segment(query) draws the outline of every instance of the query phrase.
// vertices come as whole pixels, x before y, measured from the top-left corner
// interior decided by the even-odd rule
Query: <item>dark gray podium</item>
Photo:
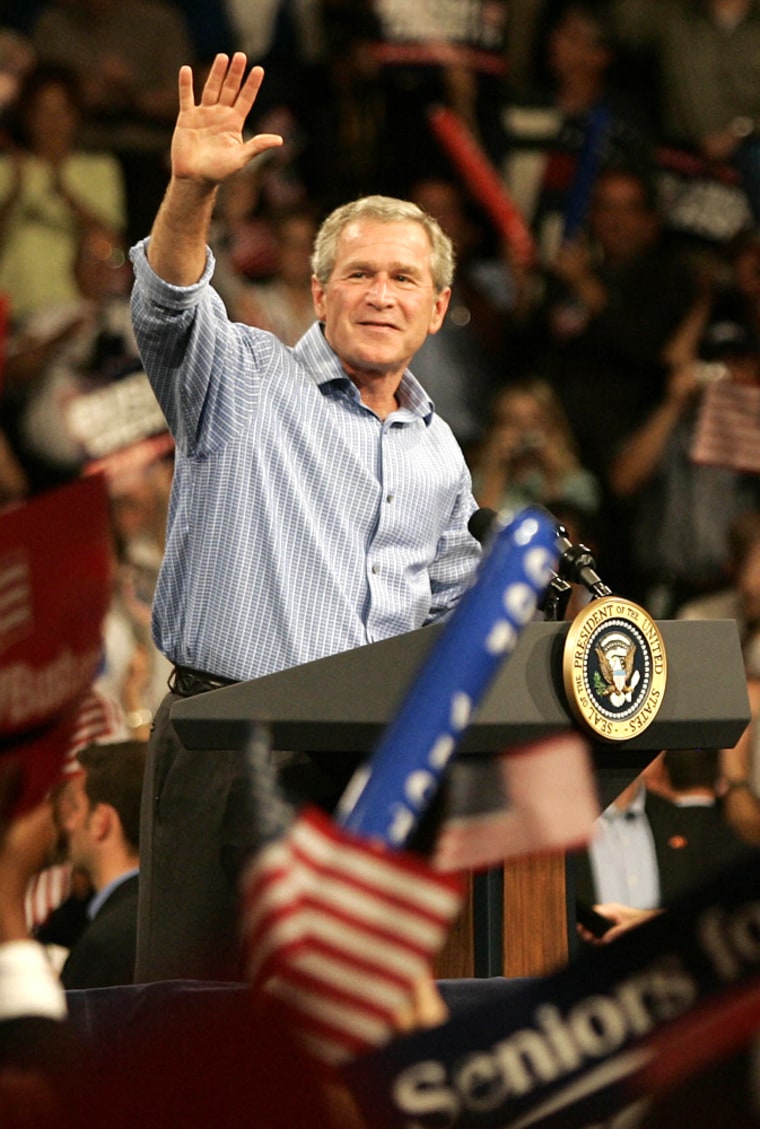
[[[275,748],[371,752],[398,706],[442,628],[433,626],[176,703],[172,716],[183,743],[190,748],[233,748],[244,744],[252,719],[270,723]],[[602,800],[611,799],[663,748],[732,747],[746,727],[750,715],[739,639],[735,621],[674,621],[659,622],[668,658],[668,680],[663,704],[653,724],[631,740],[613,745],[595,742],[593,751]],[[458,755],[489,752],[575,726],[562,686],[562,651],[569,623],[533,622],[524,629],[515,651],[499,672],[462,740]]]
[[[371,753],[442,628],[434,626],[176,703],[171,716],[184,745],[193,749],[243,747],[252,719],[269,723],[275,748]],[[594,739],[591,746],[601,805],[606,805],[664,748],[733,747],[749,722],[750,712],[738,632],[734,621],[672,621],[658,622],[668,658],[668,679],[663,703],[654,723],[632,739],[612,745]],[[567,914],[564,868],[550,872],[534,859],[508,866],[498,888],[505,905],[495,895],[493,876],[482,876],[480,898],[476,884],[471,921],[472,967],[456,965],[454,975],[483,974],[519,975],[544,970],[567,952]],[[516,649],[493,681],[459,747],[458,756],[489,753],[577,725],[565,698],[562,676],[562,653],[569,623],[533,622],[523,630]],[[536,957],[534,950],[541,934],[563,944]],[[527,955],[511,962],[500,955],[509,948]],[[479,956],[477,933],[486,949]]]

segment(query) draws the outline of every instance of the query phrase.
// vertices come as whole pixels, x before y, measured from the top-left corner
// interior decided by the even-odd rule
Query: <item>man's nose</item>
[[[376,304],[387,305],[393,301],[393,295],[388,275],[380,274],[374,276],[367,292],[367,299]]]

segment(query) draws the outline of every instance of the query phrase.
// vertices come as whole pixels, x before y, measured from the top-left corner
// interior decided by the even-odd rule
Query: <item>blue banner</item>
[[[707,1003],[754,989],[760,977],[760,852],[754,851],[663,913],[608,944],[593,948],[556,974],[517,985],[506,1002],[501,994],[463,1011],[444,1024],[395,1041],[383,1051],[355,1062],[346,1072],[347,1081],[370,1126],[401,1129],[585,1129],[628,1109],[627,1128],[639,1125],[635,1111],[647,1103],[640,1086],[669,1031],[675,1039],[683,1020]]]

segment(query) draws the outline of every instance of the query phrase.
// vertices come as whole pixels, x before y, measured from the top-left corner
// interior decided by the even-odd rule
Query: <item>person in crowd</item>
[[[205,1129],[210,1123],[222,1129],[233,1129],[251,1122],[274,1129],[308,1124],[316,1129],[359,1129],[364,1125],[349,1094],[340,1086],[327,1086],[275,1007],[256,1005],[250,992],[207,993],[190,1007],[171,1001],[133,1026],[111,1030],[105,1042],[70,1016],[66,992],[40,944],[29,936],[25,918],[25,892],[32,877],[46,862],[58,834],[50,800],[21,815],[14,812],[15,779],[7,749],[0,758],[0,1122],[11,1129],[34,1125],[35,1129],[78,1129],[91,1123],[106,1122],[115,1129],[174,1129]],[[80,1085],[86,1072],[89,1084]]]
[[[510,6],[502,0],[434,0],[426,6],[389,4],[381,0],[330,0],[326,5],[326,37],[338,127],[329,152],[341,166],[343,159],[338,141],[347,142],[348,169],[337,168],[341,188],[358,183],[360,192],[367,191],[367,184],[382,192],[408,195],[410,183],[425,176],[445,176],[451,168],[427,118],[432,107],[443,104],[452,110],[488,151],[498,131],[497,120],[506,70],[505,39]],[[333,174],[327,170],[327,188]]]
[[[36,872],[28,886],[25,899],[27,928],[30,934],[43,944],[54,967],[60,970],[70,948],[88,923],[86,909],[93,892],[91,879],[85,871],[73,868],[68,858],[65,837],[59,826],[58,842],[47,866]],[[51,786],[51,797],[66,789],[72,775],[81,772],[77,754],[92,743],[107,743],[126,739],[128,733],[118,701],[104,693],[99,676],[79,704],[75,723],[58,776]]]
[[[734,747],[721,749],[721,775],[720,790],[726,818],[742,840],[752,846],[760,846],[760,785],[758,777],[758,767],[760,763],[760,680],[756,672],[749,672],[747,679],[747,690],[750,709],[750,723]]]
[[[454,245],[457,267],[450,303],[440,331],[426,340],[415,356],[414,371],[469,457],[482,438],[487,420],[487,406],[500,380],[504,362],[504,323],[517,299],[515,283],[508,253],[494,255],[489,249],[489,228],[483,217],[468,203],[466,189],[455,180],[444,177],[426,176],[415,181],[410,187],[409,198],[437,221]]]
[[[657,909],[662,903],[659,858],[652,827],[646,809],[648,794],[643,780],[638,776],[604,810],[597,820],[594,834],[587,848],[570,856],[574,865],[575,891],[578,901],[585,904],[614,903],[625,905],[637,910]]]
[[[650,56],[657,79],[662,139],[703,154],[710,162],[730,162],[740,172],[754,216],[760,215],[760,182],[756,133],[760,120],[760,8],[754,0],[669,0],[655,5],[646,0],[612,0],[611,12],[621,42]]]
[[[544,55],[545,78],[529,90],[512,88],[503,107],[502,169],[509,192],[533,231],[543,262],[549,262],[556,254],[569,230],[572,235],[585,218],[592,178],[582,164],[593,159],[597,167],[624,163],[646,169],[652,166],[652,131],[645,108],[623,92],[616,79],[618,58],[614,33],[605,6],[584,0],[552,6],[553,16],[545,32]]]
[[[692,445],[701,401],[708,383],[716,374],[739,383],[760,382],[760,353],[753,335],[741,324],[719,321],[707,326],[696,357],[673,366],[665,389],[641,423],[621,443],[610,468],[610,486],[616,497],[631,504],[631,555],[642,597],[653,616],[667,617],[686,601],[724,588],[730,548],[730,525],[742,514],[758,506],[759,476],[723,466],[701,465],[692,459]]]
[[[601,501],[601,488],[594,476],[583,466],[560,399],[548,381],[536,377],[517,380],[500,391],[495,397],[488,432],[472,468],[475,496],[481,506],[499,510],[515,511],[530,504],[544,505],[550,508],[569,506],[592,517],[598,512]]]
[[[124,187],[120,166],[113,155],[106,151],[85,151],[81,146],[83,107],[78,78],[68,66],[44,62],[30,69],[23,79],[16,104],[17,127],[16,148],[0,157],[0,290],[9,297],[11,326],[18,328],[30,315],[73,300],[78,296],[75,266],[82,229],[95,226],[123,233],[126,223]]]
[[[728,318],[745,325],[755,337],[760,342],[760,233],[753,225],[742,229],[723,249],[716,265],[715,278],[708,290],[708,315],[711,320]]]
[[[141,367],[129,315],[129,296],[131,273],[122,235],[100,224],[87,224],[79,234],[72,269],[74,291],[65,301],[51,302],[24,320],[10,339],[5,378],[5,408],[13,443],[35,491],[49,488],[77,477],[92,454],[74,426],[70,414],[77,399]]]
[[[54,1126],[66,1105],[66,1081],[77,1060],[74,1037],[65,1027],[66,1005],[64,990],[41,945],[29,937],[25,913],[25,893],[32,876],[45,864],[57,838],[51,803],[47,801],[20,816],[13,813],[15,783],[12,763],[6,755],[0,770],[0,1114],[4,1124]]]
[[[218,963],[236,961],[236,888],[222,868],[218,835],[251,834],[245,811],[249,787],[240,749],[201,758],[181,746],[169,718],[173,701],[235,681],[249,679],[421,626],[449,614],[463,593],[480,556],[466,525],[476,506],[463,453],[407,366],[428,334],[440,329],[449,300],[453,264],[451,244],[436,222],[408,202],[369,196],[331,212],[317,235],[312,261],[315,324],[292,350],[268,333],[231,322],[209,283],[213,267],[206,242],[217,186],[279,140],[270,135],[241,136],[263,77],[240,53],[215,58],[199,102],[194,99],[191,67],[180,70],[180,108],[172,148],[172,178],[148,240],[134,247],[133,319],[141,356],[177,443],[166,551],[154,602],[153,639],[174,664],[173,689],[158,713],[150,746],[144,825],[138,978],[193,973],[207,957],[210,936]],[[290,794],[335,804],[358,761],[316,756],[290,774]]]
[[[620,444],[661,395],[667,369],[662,353],[692,306],[696,290],[693,267],[667,242],[662,230],[658,199],[650,178],[634,168],[609,166],[600,172],[594,184],[587,223],[575,238],[563,244],[545,275],[545,291],[521,326],[514,325],[512,331],[522,338],[523,367],[550,380],[560,398],[586,468],[599,480],[603,490],[599,552],[611,588],[636,598],[630,565],[629,514],[618,495],[611,501],[610,464]]]
[[[173,458],[164,457],[111,476],[109,487],[115,558],[113,598],[103,625],[104,650],[103,661],[98,677],[98,687],[121,705],[126,726],[134,740],[148,740],[153,717],[165,694],[172,666],[156,647],[150,635],[150,611],[165,544],[165,531]]]
[[[734,860],[746,847],[728,820],[724,807],[725,786],[722,774],[720,750],[709,748],[695,749],[668,749],[661,756],[661,782],[659,796],[672,806],[664,807],[655,800],[653,787],[645,769],[644,777],[648,790],[648,810],[659,851],[663,903],[667,904],[681,893]]]
[[[236,296],[228,306],[232,319],[269,331],[285,344],[293,346],[314,322],[315,318],[311,287],[311,252],[317,227],[313,213],[307,209],[292,209],[273,217],[272,226],[277,245],[276,269],[270,279],[239,287]]]
[[[263,198],[263,169],[260,161],[255,160],[220,186],[215,203],[209,235],[209,243],[216,260],[215,286],[229,310],[233,310],[241,287],[270,279],[277,269],[278,245],[268,206]]]
[[[133,982],[136,944],[139,861],[139,813],[145,762],[145,743],[128,741],[107,745],[89,745],[77,755],[82,772],[72,775],[57,800],[58,817],[67,842],[68,857],[73,867],[83,871],[90,877],[94,894],[87,907],[89,923],[74,944],[61,971],[62,982],[67,989],[111,986]]]
[[[166,184],[166,155],[176,110],[176,71],[182,62],[193,58],[188,28],[181,11],[167,0],[136,0],[129,6],[117,0],[50,0],[39,13],[29,32],[39,60],[63,63],[74,69],[82,86],[86,118],[81,141],[87,148],[111,151],[119,158],[125,180],[129,242],[148,223]]]
[[[666,908],[678,897],[737,859],[747,846],[733,828],[719,799],[720,779],[720,752],[716,749],[667,750],[657,760],[656,787],[651,787],[652,765],[633,781],[599,817],[597,831],[588,848],[573,855],[576,898],[618,924],[646,919],[651,911]]]
[[[605,478],[610,454],[632,420],[637,420],[661,391],[665,374],[661,353],[693,302],[696,286],[692,269],[663,237],[657,196],[651,180],[633,167],[610,167],[601,171],[594,184],[587,226],[571,241],[564,243],[549,265],[548,289],[538,317],[548,336],[542,365],[555,384],[589,468]]]
[[[739,515],[732,523],[728,532],[728,552],[726,562],[726,579],[728,583],[717,591],[682,604],[674,610],[677,619],[734,619],[737,625],[743,651],[745,668],[749,677],[760,677],[760,511],[752,509]]]

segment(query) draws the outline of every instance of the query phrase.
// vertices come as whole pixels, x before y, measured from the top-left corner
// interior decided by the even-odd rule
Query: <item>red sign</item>
[[[0,753],[19,756],[23,770],[21,807],[37,802],[48,788],[65,753],[78,706],[96,675],[102,656],[102,622],[109,604],[111,561],[108,505],[104,479],[100,476],[80,480],[0,513]]]

